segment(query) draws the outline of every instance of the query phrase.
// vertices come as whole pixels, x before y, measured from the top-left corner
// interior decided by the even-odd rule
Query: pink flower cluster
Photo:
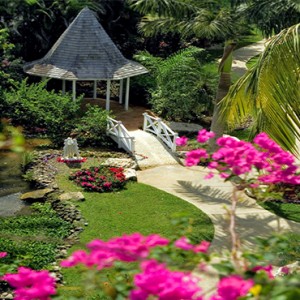
[[[254,285],[254,281],[250,279],[246,280],[241,277],[237,275],[230,275],[232,276],[225,277],[220,280],[217,287],[217,293],[210,298],[210,300],[236,300],[240,298],[241,297],[246,296],[249,291]]]
[[[260,271],[264,271],[267,275],[270,278],[268,279],[273,279],[275,278],[273,274],[273,266],[271,265],[267,265],[269,266],[257,266],[252,269],[252,271],[256,272]]]
[[[284,150],[264,133],[259,133],[254,140],[254,144],[244,141],[240,141],[233,137],[228,136],[219,138],[217,142],[219,149],[210,156],[205,149],[198,149],[190,151],[186,154],[185,162],[186,166],[193,166],[198,165],[200,161],[204,161],[209,162],[208,168],[218,170],[221,177],[225,179],[231,175],[235,175],[239,176],[244,174],[248,174],[254,169],[261,173],[257,179],[257,183],[272,184],[282,183],[295,184],[300,184],[300,174],[295,162],[294,156],[290,153]],[[202,143],[207,141],[209,138],[214,137],[214,134],[203,129],[198,134],[197,140]],[[209,173],[206,178],[212,178],[214,173]]]
[[[101,240],[95,240],[89,243],[87,246],[90,251],[89,253],[82,250],[75,251],[68,259],[61,262],[62,267],[71,267],[78,264],[82,264],[88,267],[97,266],[97,269],[101,269],[112,266],[113,262],[117,260],[128,262],[130,262],[145,258],[149,255],[151,248],[158,246],[164,246],[168,244],[169,240],[155,234],[151,235],[145,237],[139,233],[135,233],[130,235],[124,235],[121,237],[113,238],[106,242]]]
[[[154,260],[141,262],[142,273],[135,275],[134,279],[134,283],[137,288],[131,291],[130,296],[130,300],[147,300],[149,296],[155,296],[155,299],[166,300],[179,300],[183,299],[196,300],[202,300],[201,289],[198,285],[199,279],[193,276],[189,273],[171,271],[166,268],[164,264],[160,264]]]
[[[11,286],[15,288],[15,295],[14,300],[31,300],[35,299],[42,300],[46,300],[50,299],[50,296],[56,294],[55,285],[55,281],[53,277],[51,277],[48,271],[35,271],[28,268],[22,267],[18,267],[18,273],[14,274],[7,274],[2,277],[2,279],[8,282]]]
[[[176,241],[174,245],[179,248],[189,251],[190,250],[196,253],[202,252],[203,253],[207,253],[210,243],[206,241],[202,241],[199,245],[194,245],[190,243],[186,237],[182,237]]]
[[[7,256],[7,252],[0,252],[0,258],[3,258]]]

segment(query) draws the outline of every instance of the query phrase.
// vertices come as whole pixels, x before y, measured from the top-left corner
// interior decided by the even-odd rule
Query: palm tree
[[[239,1],[242,2],[246,2],[245,11],[245,15],[261,30],[264,35],[268,37],[278,33],[282,30],[300,22],[300,0],[253,0],[251,1]]]
[[[234,35],[233,32],[234,25],[233,20],[233,16],[228,9],[221,6],[216,2],[212,1],[198,1],[196,6],[192,2],[181,0],[128,0],[132,8],[138,11],[142,14],[147,14],[143,19],[140,25],[141,29],[146,36],[151,36],[163,32],[176,32],[185,37],[194,36],[200,38],[220,38],[224,40],[228,40]],[[213,117],[212,128],[218,137],[223,134],[223,124],[219,122],[220,118],[219,114],[220,112],[217,106],[218,102],[227,94],[231,83],[231,78],[232,52],[236,44],[234,41],[227,41],[225,44],[224,53],[219,67],[220,77],[214,111]]]
[[[282,31],[271,39],[261,55],[256,65],[251,69],[232,86],[228,94],[221,102],[221,111],[223,120],[227,120],[228,127],[232,127],[242,119],[248,116],[252,116],[255,121],[252,128],[252,136],[259,132],[264,131],[273,139],[283,147],[288,150],[293,151],[294,154],[299,154],[296,143],[296,139],[300,140],[300,44],[300,23]]]

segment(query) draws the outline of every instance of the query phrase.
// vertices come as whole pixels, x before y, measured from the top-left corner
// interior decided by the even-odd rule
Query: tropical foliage
[[[147,52],[142,52],[135,56],[136,59],[147,67],[150,71],[151,76],[154,83],[150,89],[151,97],[149,101],[152,106],[153,111],[165,118],[169,120],[182,121],[188,121],[198,119],[203,112],[211,112],[212,108],[212,101],[214,98],[214,89],[215,91],[217,73],[215,68],[215,73],[206,69],[207,65],[205,61],[207,55],[204,50],[196,47],[189,47],[174,54],[165,59],[153,56]]]
[[[47,135],[54,138],[65,137],[73,127],[72,123],[74,118],[76,117],[79,109],[79,98],[77,101],[73,101],[70,95],[66,95],[58,94],[53,91],[47,91],[45,88],[47,82],[45,81],[35,84],[28,84],[26,79],[21,82],[14,84],[14,87],[5,92],[3,99],[0,104],[2,115],[3,116],[11,119],[13,125],[18,125],[31,132],[48,134]]]
[[[77,141],[80,146],[108,146],[112,144],[111,139],[107,136],[106,132],[107,124],[107,119],[110,115],[110,113],[103,109],[97,106],[92,106],[88,105],[86,111],[83,116],[77,119],[73,122],[74,126],[72,128],[72,135],[76,136]]]
[[[291,149],[296,154],[298,150],[295,142],[295,138],[299,139],[300,117],[299,103],[300,95],[299,83],[300,71],[300,25],[298,24],[284,30],[279,34],[273,37],[266,46],[265,50],[259,58],[257,64],[252,67],[248,72],[233,85],[227,97],[222,101],[223,113],[223,118],[228,120],[228,126],[231,127],[245,117],[252,116],[255,121],[252,128],[252,136],[261,131],[265,131],[274,140],[286,149]]]
[[[278,34],[280,31],[284,29],[300,22],[300,2],[297,0],[254,0],[250,1],[240,1],[242,2],[246,2],[245,14],[252,22],[256,24],[258,28],[262,31],[265,36],[269,37],[274,34]]]

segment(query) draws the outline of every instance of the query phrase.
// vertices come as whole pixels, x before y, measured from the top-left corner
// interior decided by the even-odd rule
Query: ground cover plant
[[[55,261],[57,252],[56,251],[58,245],[62,244],[65,237],[67,237],[72,226],[67,222],[58,217],[54,210],[52,210],[50,204],[35,204],[30,207],[28,215],[12,216],[13,217],[0,218],[0,225],[1,229],[0,236],[0,246],[1,250],[10,253],[3,259],[3,263],[10,264],[17,260],[22,266],[28,267],[35,269],[47,268],[49,264]]]
[[[101,192],[99,193],[106,192],[110,192],[117,191],[123,189],[126,183],[126,179],[124,173],[124,169],[119,167],[114,167],[101,166],[97,167],[91,167],[87,169],[82,169],[73,173],[68,178],[73,181],[78,185],[88,191]]]

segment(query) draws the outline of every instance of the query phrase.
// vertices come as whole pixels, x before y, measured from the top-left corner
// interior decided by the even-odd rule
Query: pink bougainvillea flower
[[[180,300],[184,299],[195,300],[203,300],[202,296],[200,296],[201,290],[198,284],[200,280],[189,273],[171,271],[166,268],[164,264],[160,264],[154,260],[149,260],[141,263],[142,273],[135,275],[134,282],[136,289],[131,291],[129,298],[132,300],[136,300],[147,299],[151,296],[161,300]]]
[[[199,143],[203,143],[207,142],[211,137],[212,139],[215,135],[215,133],[214,132],[210,132],[205,129],[203,129],[198,132],[197,140]]]
[[[214,177],[214,174],[211,172],[209,173],[206,175],[205,175],[204,179],[210,179]]]
[[[7,256],[7,252],[0,252],[0,258],[3,258]]]
[[[238,297],[242,297],[245,296],[254,285],[254,281],[250,279],[246,280],[241,277],[237,275],[230,275],[232,276],[225,277],[220,280],[217,287],[217,293],[210,298],[210,300],[236,300],[240,298]]]
[[[197,252],[207,253],[208,250],[210,246],[210,242],[206,241],[201,241],[201,243],[195,246],[193,250],[194,252],[199,253]]]
[[[60,264],[64,267],[71,267],[78,264],[82,264],[88,267],[95,265],[97,269],[101,269],[112,266],[113,262],[117,260],[128,262],[137,261],[137,260],[146,258],[149,254],[151,249],[158,246],[164,246],[169,244],[169,240],[162,237],[156,234],[153,234],[148,236],[144,236],[139,233],[134,233],[130,235],[124,235],[120,237],[113,238],[108,241],[94,240],[87,245],[87,246],[90,251],[89,253],[82,250],[75,251],[72,255]]]
[[[48,271],[38,271],[32,270],[28,268],[22,267],[18,267],[18,273],[14,274],[7,274],[2,277],[2,279],[8,282],[15,290],[15,295],[14,300],[35,300],[37,299],[42,300],[46,300],[50,299],[50,296],[56,294],[55,286],[55,282],[54,278],[50,275]]]
[[[206,241],[201,241],[201,243],[197,245],[194,245],[190,243],[187,237],[182,237],[176,241],[175,242],[174,244],[175,246],[184,250],[191,250],[196,253],[200,252],[205,253],[207,253],[210,243]]]
[[[289,268],[290,267],[284,266],[280,268],[280,272],[286,275],[289,274],[290,270]]]
[[[273,274],[273,267],[272,265],[269,265],[265,266],[257,266],[251,269],[255,272],[262,271],[266,272],[268,276],[270,279],[274,279],[275,278]]]
[[[184,136],[180,137],[178,137],[175,142],[177,146],[185,146],[187,144],[188,138]]]
[[[176,240],[174,244],[175,246],[184,250],[189,250],[193,249],[194,246],[193,245],[189,243],[188,239],[186,237],[182,237],[177,240]]]
[[[188,166],[194,166],[198,165],[198,164],[202,158],[205,159],[207,159],[209,156],[206,150],[204,149],[195,149],[197,150],[192,150],[187,153],[186,154],[185,165]]]

